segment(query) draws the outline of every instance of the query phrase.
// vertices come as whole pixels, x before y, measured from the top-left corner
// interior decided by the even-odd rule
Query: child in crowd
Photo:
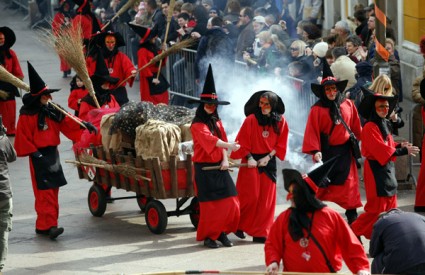
[[[79,111],[81,100],[81,99],[87,95],[88,95],[88,92],[84,85],[83,81],[81,79],[78,75],[75,75],[70,83],[70,94],[68,100],[68,106],[76,112],[73,113],[77,116],[79,115]]]

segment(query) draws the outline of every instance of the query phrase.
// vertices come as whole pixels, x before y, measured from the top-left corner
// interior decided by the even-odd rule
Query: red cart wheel
[[[147,203],[146,207],[145,218],[146,223],[150,231],[155,234],[161,234],[165,231],[168,221],[168,215],[164,206],[162,203],[156,200],[152,200]]]
[[[197,228],[199,223],[200,215],[200,206],[197,197],[193,197],[190,204],[191,213],[189,214],[191,222],[195,228],[196,230]]]
[[[152,199],[151,197],[147,197],[143,195],[139,195],[138,199],[137,197],[137,202],[139,207],[142,212],[145,212],[146,208],[146,204],[147,205],[149,201],[153,200]]]
[[[93,216],[100,217],[105,213],[106,209],[107,202],[106,201],[106,194],[104,190],[101,186],[97,185],[93,185],[90,189],[88,195],[88,203],[89,209]]]

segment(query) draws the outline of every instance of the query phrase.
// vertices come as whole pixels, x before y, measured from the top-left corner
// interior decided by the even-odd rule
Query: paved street
[[[89,181],[79,179],[76,168],[69,164],[64,164],[65,159],[74,159],[70,141],[63,137],[59,150],[68,185],[60,189],[60,212],[59,225],[65,228],[65,232],[56,241],[34,234],[35,222],[34,199],[29,177],[28,158],[20,158],[9,166],[14,194],[14,206],[13,229],[10,235],[9,246],[9,254],[4,273],[16,275],[31,274],[133,274],[145,272],[157,272],[173,270],[222,270],[265,271],[263,245],[251,243],[251,237],[241,241],[233,235],[228,236],[234,243],[235,247],[212,250],[204,248],[202,244],[195,240],[196,233],[188,216],[170,217],[164,234],[154,235],[147,228],[144,217],[137,204],[135,199],[120,200],[108,205],[105,215],[101,218],[92,217],[87,206],[87,196],[90,185]],[[27,61],[30,61],[50,88],[61,88],[61,91],[53,94],[53,100],[63,106],[67,106],[70,78],[64,79],[59,71],[59,60],[53,51],[40,42],[37,33],[28,28],[29,21],[23,21],[24,14],[11,10],[7,10],[4,3],[0,1],[0,26],[9,26],[16,32],[17,41],[13,48],[17,52],[24,74],[27,76]],[[403,210],[413,211],[414,191],[408,190],[399,192],[399,204]],[[139,100],[138,83],[129,91],[130,99]],[[281,197],[275,213],[278,214],[288,207]],[[113,189],[113,196],[131,196],[135,194]],[[175,208],[175,200],[165,200],[167,211]],[[407,138],[408,121],[402,130],[403,136]],[[410,102],[405,100],[403,104],[406,111],[410,110]],[[280,195],[283,189],[281,179],[278,185]],[[342,213],[342,209],[332,204],[328,204]],[[22,106],[21,100],[17,99],[18,109]],[[368,242],[364,242],[365,248],[368,249]],[[30,83],[27,77],[23,81]],[[417,175],[417,167],[413,173]]]

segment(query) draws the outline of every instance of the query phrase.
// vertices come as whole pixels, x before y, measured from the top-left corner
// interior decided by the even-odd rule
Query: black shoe
[[[358,215],[356,209],[348,209],[347,211],[346,209],[345,216],[346,214],[348,224],[351,225],[358,217]]]
[[[219,245],[216,243],[217,242],[209,238],[208,238],[204,240],[204,246],[208,247],[209,248],[219,248]]]
[[[258,243],[265,243],[266,241],[266,237],[253,237],[253,242]]]
[[[50,239],[55,239],[64,232],[64,229],[62,227],[58,227],[54,226],[56,227],[51,227],[48,234]]]
[[[68,75],[66,70],[65,72],[64,70],[62,78],[67,78]]]
[[[36,234],[45,235],[49,235],[49,230],[43,230],[35,229]]]
[[[218,240],[219,241],[226,247],[232,247],[233,245],[233,243],[228,239],[227,235],[223,232],[222,232],[219,237]]]
[[[238,238],[243,239],[247,238],[246,237],[243,231],[242,230],[238,230],[234,233]]]

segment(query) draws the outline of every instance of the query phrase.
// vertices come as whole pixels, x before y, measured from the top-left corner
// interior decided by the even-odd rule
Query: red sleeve
[[[34,123],[35,121],[33,117],[25,115],[20,115],[17,123],[15,140],[14,141],[14,147],[19,157],[27,156],[34,152],[38,151],[37,147],[34,142],[33,133],[35,127],[37,127]]]
[[[382,135],[378,127],[375,123],[371,122],[367,122],[364,127],[362,133],[362,138],[361,149],[362,155],[369,159],[376,160],[383,166],[390,161],[396,149],[393,146],[392,142],[384,142]]]
[[[74,110],[78,111],[79,107],[78,102],[78,93],[77,89],[75,89],[71,91],[69,96],[68,99],[68,104],[69,108],[73,109]]]
[[[52,31],[55,36],[57,36],[59,33],[61,29],[62,25],[64,21],[64,15],[62,13],[58,12],[57,12],[54,17],[51,24],[52,26]]]
[[[77,142],[80,138],[83,130],[79,124],[70,118],[71,117],[66,116],[64,120],[60,123],[60,131],[68,138],[74,142]]]
[[[351,110],[351,119],[349,124],[347,123],[354,134],[358,140],[361,140],[361,136],[362,128],[359,117],[358,112],[354,104],[351,100],[345,100],[349,103]]]
[[[5,69],[18,78],[22,80],[24,77],[19,61],[15,52],[11,49],[9,50],[12,58],[6,58],[5,63]]]
[[[208,128],[206,124],[202,123],[193,123],[191,127],[192,137],[197,140],[198,144],[209,154],[211,154],[216,147],[216,144],[219,139],[216,135],[215,137]]]
[[[288,210],[279,215],[273,224],[271,228],[264,247],[265,254],[265,258],[266,266],[270,265],[271,263],[276,262],[280,266],[281,261],[283,258],[283,252],[285,248],[284,243],[284,233],[288,225]]]
[[[274,149],[276,152],[276,158],[277,156],[280,160],[284,160],[286,155],[288,138],[289,130],[289,128],[285,118],[282,115],[282,120],[279,126],[280,128],[280,132],[276,146],[275,145]]]
[[[96,61],[90,56],[86,58],[86,66],[88,71],[88,75],[91,76],[95,73],[96,65]]]
[[[141,68],[146,64],[154,57],[152,52],[151,52],[144,48],[140,48],[138,52],[138,68]],[[153,65],[151,65],[146,68],[140,71],[140,77],[149,77],[153,76],[154,72],[152,72],[151,67],[152,69]]]
[[[310,111],[307,122],[304,135],[302,150],[303,153],[309,154],[313,154],[314,151],[321,151],[320,139],[321,125],[320,126],[321,107],[313,106]]]
[[[231,152],[230,158],[235,159],[241,159],[245,157],[246,157],[246,155],[252,151],[251,144],[252,144],[251,139],[252,136],[250,134],[252,130],[252,126],[253,120],[249,117],[247,117],[244,121],[239,131],[235,140],[241,145],[240,149],[236,151]]]
[[[123,70],[122,75],[120,78],[121,81],[126,78],[130,76],[132,71],[136,69],[135,68],[132,62],[128,56],[121,52],[119,52],[120,60],[121,62],[122,72]],[[130,87],[132,87],[134,80],[134,78],[132,77],[127,81]],[[122,85],[125,86],[125,83]]]
[[[95,108],[86,102],[81,102],[79,110],[79,118],[85,121],[87,120],[88,112],[93,109]]]

